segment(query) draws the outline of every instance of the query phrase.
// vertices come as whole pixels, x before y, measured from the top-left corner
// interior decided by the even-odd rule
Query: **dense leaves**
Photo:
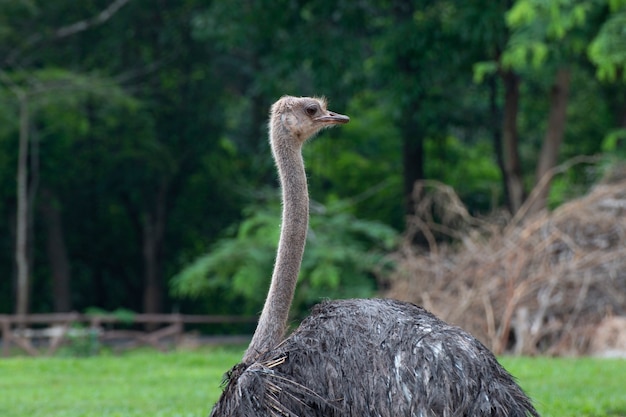
[[[294,304],[296,312],[303,312],[314,303],[331,295],[335,297],[365,297],[373,295],[376,289],[375,274],[383,271],[390,266],[384,255],[396,247],[397,233],[393,229],[378,222],[355,219],[340,202],[326,206],[313,204],[310,226],[299,284],[300,290]],[[268,287],[279,235],[280,208],[276,201],[259,205],[255,205],[245,209],[246,216],[238,225],[232,236],[221,239],[207,254],[197,259],[173,278],[172,285],[175,294],[182,296],[204,297],[217,292],[222,294],[223,300],[231,304],[243,299],[245,304],[240,310],[250,314],[260,311],[266,293],[258,289]]]
[[[623,159],[626,108],[624,0],[546,1],[367,0],[363,1],[254,0],[156,2],[147,0],[18,0],[0,2],[0,218],[0,312],[15,311],[18,276],[15,259],[18,212],[18,140],[27,132],[27,247],[30,311],[125,307],[136,311],[257,312],[270,274],[278,232],[278,204],[260,191],[277,185],[266,133],[267,108],[282,94],[328,96],[331,109],[351,115],[351,123],[324,135],[304,148],[313,202],[311,229],[296,302],[302,309],[321,297],[368,296],[378,288],[373,274],[389,266],[383,261],[412,206],[413,181],[426,178],[443,181],[455,188],[473,213],[486,213],[508,203],[511,175],[516,175],[522,198],[537,181],[537,164],[547,142],[555,157],[545,159],[549,165],[580,154],[610,153],[609,165]],[[546,203],[553,207],[598,178],[603,170],[579,167],[556,179]],[[567,99],[557,113],[551,95],[561,69],[566,69]],[[507,157],[518,157],[519,164],[512,173]],[[551,114],[568,116],[555,121]]]

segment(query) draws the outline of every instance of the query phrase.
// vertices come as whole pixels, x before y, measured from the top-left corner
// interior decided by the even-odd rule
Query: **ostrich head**
[[[271,109],[271,129],[276,132],[282,131],[285,134],[270,135],[271,140],[279,140],[282,138],[291,138],[296,140],[300,146],[309,138],[313,136],[324,128],[339,124],[345,124],[351,119],[347,116],[327,110],[325,98],[316,98],[284,96],[273,105]]]

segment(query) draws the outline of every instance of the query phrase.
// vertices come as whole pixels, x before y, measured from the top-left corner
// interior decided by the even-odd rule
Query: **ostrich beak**
[[[343,124],[348,123],[350,119],[348,116],[328,111],[326,114],[315,119],[317,121],[318,121],[330,124]]]

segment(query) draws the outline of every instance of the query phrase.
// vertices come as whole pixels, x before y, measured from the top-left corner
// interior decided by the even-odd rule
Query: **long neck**
[[[243,362],[252,362],[257,355],[272,348],[283,340],[304,251],[309,217],[309,203],[306,176],[301,153],[301,146],[295,145],[293,140],[287,140],[288,131],[281,125],[273,125],[270,131],[272,149],[278,170],[281,185],[283,206],[282,211],[282,223],[279,244],[269,291],[255,332],[251,342],[243,358]]]

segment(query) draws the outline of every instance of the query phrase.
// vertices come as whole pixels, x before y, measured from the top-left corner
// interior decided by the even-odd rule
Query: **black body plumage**
[[[211,417],[279,417],[329,417],[333,416],[420,417],[504,416],[513,417],[539,416],[529,399],[511,376],[484,345],[460,328],[447,324],[422,308],[409,303],[380,299],[333,300],[319,304],[292,334],[272,350],[263,353],[252,363],[240,363],[229,372],[221,398],[212,410]]]

